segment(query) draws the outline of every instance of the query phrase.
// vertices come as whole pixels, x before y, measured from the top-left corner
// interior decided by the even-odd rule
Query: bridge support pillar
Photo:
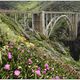
[[[33,30],[40,32],[45,35],[45,12],[43,11],[39,13],[34,13],[32,16],[32,26]]]
[[[33,13],[32,18],[32,29],[39,32],[43,33],[43,25],[42,27],[43,22],[42,17],[42,13]]]
[[[46,12],[42,11],[42,27],[43,29],[42,30],[44,35],[46,35],[45,32],[45,13]]]
[[[78,20],[78,14],[76,13],[71,17],[73,17],[72,22],[73,25],[72,30],[72,34],[71,32],[72,36],[72,38],[74,41],[77,37],[77,30],[78,26],[77,28],[78,24],[77,26]]]

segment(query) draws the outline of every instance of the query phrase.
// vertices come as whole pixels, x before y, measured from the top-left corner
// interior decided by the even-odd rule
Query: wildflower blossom
[[[8,59],[12,59],[12,55],[11,52],[8,52]]]
[[[20,47],[16,48],[19,50],[20,50]]]
[[[32,73],[34,73],[34,70],[32,68]]]
[[[36,70],[35,73],[39,76],[41,76],[40,70]]]
[[[49,70],[49,65],[47,63],[44,65],[47,70]]]
[[[14,73],[15,76],[19,76],[21,72],[19,70],[15,70]]]
[[[18,66],[19,71],[21,69],[23,68],[20,66]]]
[[[33,63],[31,59],[28,59],[28,64],[32,64]]]
[[[48,70],[44,69],[43,74],[46,74],[46,71]]]
[[[37,70],[41,70],[41,68],[39,66]]]
[[[22,53],[24,53],[24,50],[21,50]]]
[[[30,43],[30,45],[33,49],[35,45],[32,43]]]
[[[59,76],[56,76],[55,79],[60,79]]]
[[[4,67],[5,70],[10,70],[10,65],[8,64],[7,63]]]
[[[54,71],[54,68],[52,68],[51,71]]]
[[[27,42],[25,43],[28,48],[30,48],[30,44],[31,43]]]

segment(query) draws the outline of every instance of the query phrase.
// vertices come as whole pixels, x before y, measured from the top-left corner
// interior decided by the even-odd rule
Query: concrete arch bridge
[[[33,20],[35,20],[33,24],[33,29],[36,30],[37,30],[42,33],[48,37],[52,34],[53,30],[56,26],[55,26],[59,20],[64,19],[65,19],[66,22],[68,26],[69,30],[69,39],[71,40],[75,40],[77,38],[78,32],[78,24],[80,20],[80,13],[74,12],[52,12],[44,11],[38,14],[34,13],[36,14],[32,14],[35,16],[33,16]]]
[[[33,30],[38,31],[42,33],[47,37],[48,37],[52,34],[53,30],[56,26],[55,26],[59,20],[64,19],[68,25],[69,33],[69,39],[71,40],[75,40],[77,37],[79,29],[78,31],[78,25],[77,24],[79,23],[80,19],[80,13],[76,12],[58,12],[50,11],[52,12],[48,11],[34,12],[28,12],[24,11],[26,12],[17,11],[13,10],[15,11],[11,10],[13,11],[9,10],[0,10],[0,13],[5,14],[10,17],[14,20],[16,21],[14,22],[19,22],[23,27],[25,31],[27,27],[28,28],[31,28]]]

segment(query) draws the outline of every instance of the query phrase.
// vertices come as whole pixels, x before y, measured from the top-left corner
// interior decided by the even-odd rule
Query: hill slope
[[[69,52],[65,50],[67,49],[60,43],[55,41],[51,41],[45,38],[45,36],[37,32],[33,32],[29,31],[27,33],[30,37],[31,38],[27,39],[20,35],[16,35],[15,40],[14,40],[10,38],[10,40],[6,40],[8,38],[3,38],[3,37],[7,33],[4,33],[4,35],[1,35],[2,37],[0,37],[1,38],[0,41],[1,39],[0,46],[1,44],[0,51],[0,73],[1,71],[0,77],[1,79],[8,78],[6,79],[17,78],[42,78],[46,79],[59,78],[80,78],[80,73],[79,75],[80,67],[80,63],[73,60],[69,54]],[[1,29],[2,25],[6,28],[9,28],[8,30],[10,30],[11,28],[9,27],[9,23],[6,23],[2,21],[0,24],[1,28],[0,26]],[[8,31],[8,33],[10,35],[7,35],[9,38],[11,33],[11,36],[12,38],[13,36],[12,34],[14,34],[15,32],[14,30],[13,33],[10,32],[12,31]],[[17,75],[13,72],[16,70],[17,70],[21,73],[20,74],[16,76]],[[10,65],[10,66],[6,68],[6,65]],[[3,27],[1,30],[2,31],[4,31]],[[2,19],[5,18],[4,16]],[[8,56],[11,55],[12,57]],[[11,27],[13,27],[12,25]],[[38,74],[37,72],[38,70]],[[7,24],[7,27],[6,26]],[[4,42],[5,41],[5,44]],[[46,66],[48,67],[45,67]]]

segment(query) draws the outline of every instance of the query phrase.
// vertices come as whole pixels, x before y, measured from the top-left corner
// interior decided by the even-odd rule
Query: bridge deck
[[[67,14],[70,13],[68,14],[73,14],[77,13],[80,14],[80,12],[66,12],[54,11],[24,11],[12,10],[2,10],[1,8],[0,12],[7,13],[13,13],[11,12],[20,13],[39,13],[43,12],[48,13],[57,13],[57,14],[61,13],[59,14],[63,13]]]

